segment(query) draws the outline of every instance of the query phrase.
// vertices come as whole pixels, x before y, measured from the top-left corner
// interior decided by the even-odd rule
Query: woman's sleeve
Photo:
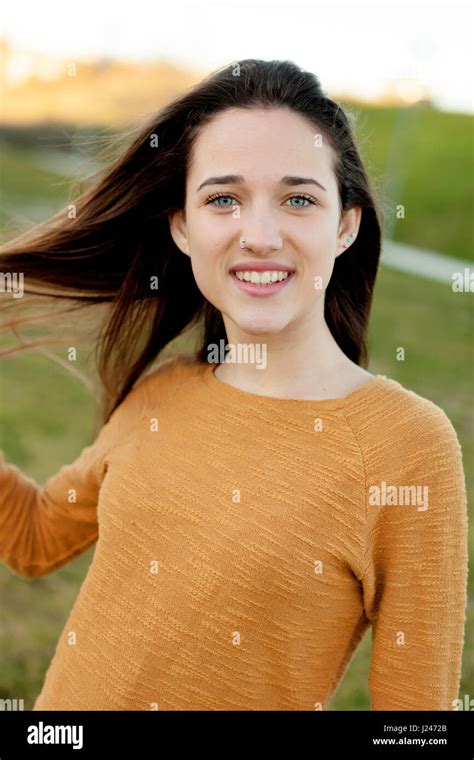
[[[367,616],[372,624],[372,654],[369,681],[372,710],[453,710],[459,692],[467,598],[468,553],[467,548],[467,500],[461,448],[455,431],[448,417],[439,407],[424,399],[424,403],[409,419],[399,419],[392,434],[399,442],[379,450],[377,464],[371,468],[368,484],[368,540],[365,571],[361,579]]]
[[[97,505],[99,492],[107,467],[106,458],[109,451],[120,438],[129,434],[132,427],[143,414],[147,398],[146,391],[149,385],[149,376],[139,381],[101,429],[94,443],[84,448],[74,462],[63,466],[41,486],[24,474],[15,464],[7,464],[0,451],[0,560],[16,574],[28,578],[44,575],[63,565],[84,551],[98,539]]]

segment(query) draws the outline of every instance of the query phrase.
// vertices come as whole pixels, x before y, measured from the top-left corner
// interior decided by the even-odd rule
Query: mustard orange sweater
[[[451,710],[458,695],[466,613],[467,535],[466,493],[460,446],[451,422],[439,407],[381,374],[344,398],[315,401],[264,397],[226,385],[213,374],[214,367],[179,354],[140,380],[81,455],[40,486],[1,458],[0,558],[17,574],[31,579],[54,571],[97,541],[92,562],[59,640],[34,710],[325,710],[367,628],[371,627],[372,649],[369,683],[372,710]]]

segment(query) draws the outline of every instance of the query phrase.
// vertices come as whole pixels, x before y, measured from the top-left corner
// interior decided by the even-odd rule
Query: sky
[[[474,113],[472,72],[474,68],[473,41],[473,7],[471,3],[425,2],[355,2],[309,3],[240,0],[236,2],[168,2],[137,0],[121,5],[115,0],[82,0],[78,3],[67,3],[62,0],[43,0],[35,4],[28,0],[16,0],[4,7],[1,35],[20,48],[66,57],[105,56],[141,61],[148,59],[168,58],[173,62],[206,71],[246,58],[289,59],[318,76],[324,90],[372,99],[381,93],[389,80],[414,78],[427,88],[436,105],[444,110]]]

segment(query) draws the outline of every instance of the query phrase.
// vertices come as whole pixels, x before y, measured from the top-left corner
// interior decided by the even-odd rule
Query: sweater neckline
[[[343,407],[348,407],[353,403],[369,396],[380,387],[380,385],[389,379],[384,374],[376,374],[363,385],[343,397],[338,397],[323,399],[299,399],[270,396],[263,395],[243,390],[222,381],[215,376],[214,371],[220,365],[206,362],[201,377],[206,386],[213,391],[214,396],[243,403],[255,403],[268,406],[279,407],[304,408],[315,407],[327,409],[337,409]]]

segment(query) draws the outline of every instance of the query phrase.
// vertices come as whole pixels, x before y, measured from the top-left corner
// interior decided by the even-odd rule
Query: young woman
[[[222,68],[158,112],[123,154],[104,171],[96,185],[76,201],[76,215],[65,212],[3,248],[2,271],[23,272],[31,293],[41,284],[78,304],[104,304],[108,314],[99,338],[99,367],[105,391],[103,425],[94,443],[40,487],[11,464],[1,461],[0,558],[16,573],[28,579],[51,573],[97,541],[93,561],[60,638],[34,709],[137,710],[326,710],[365,631],[371,627],[372,653],[369,683],[372,710],[452,710],[459,688],[466,605],[467,553],[466,495],[461,451],[454,428],[443,410],[388,377],[367,372],[366,333],[381,244],[380,215],[344,109],[324,94],[316,77],[287,61],[250,60]],[[195,326],[203,328],[196,353],[182,351],[146,371],[174,337]]]

